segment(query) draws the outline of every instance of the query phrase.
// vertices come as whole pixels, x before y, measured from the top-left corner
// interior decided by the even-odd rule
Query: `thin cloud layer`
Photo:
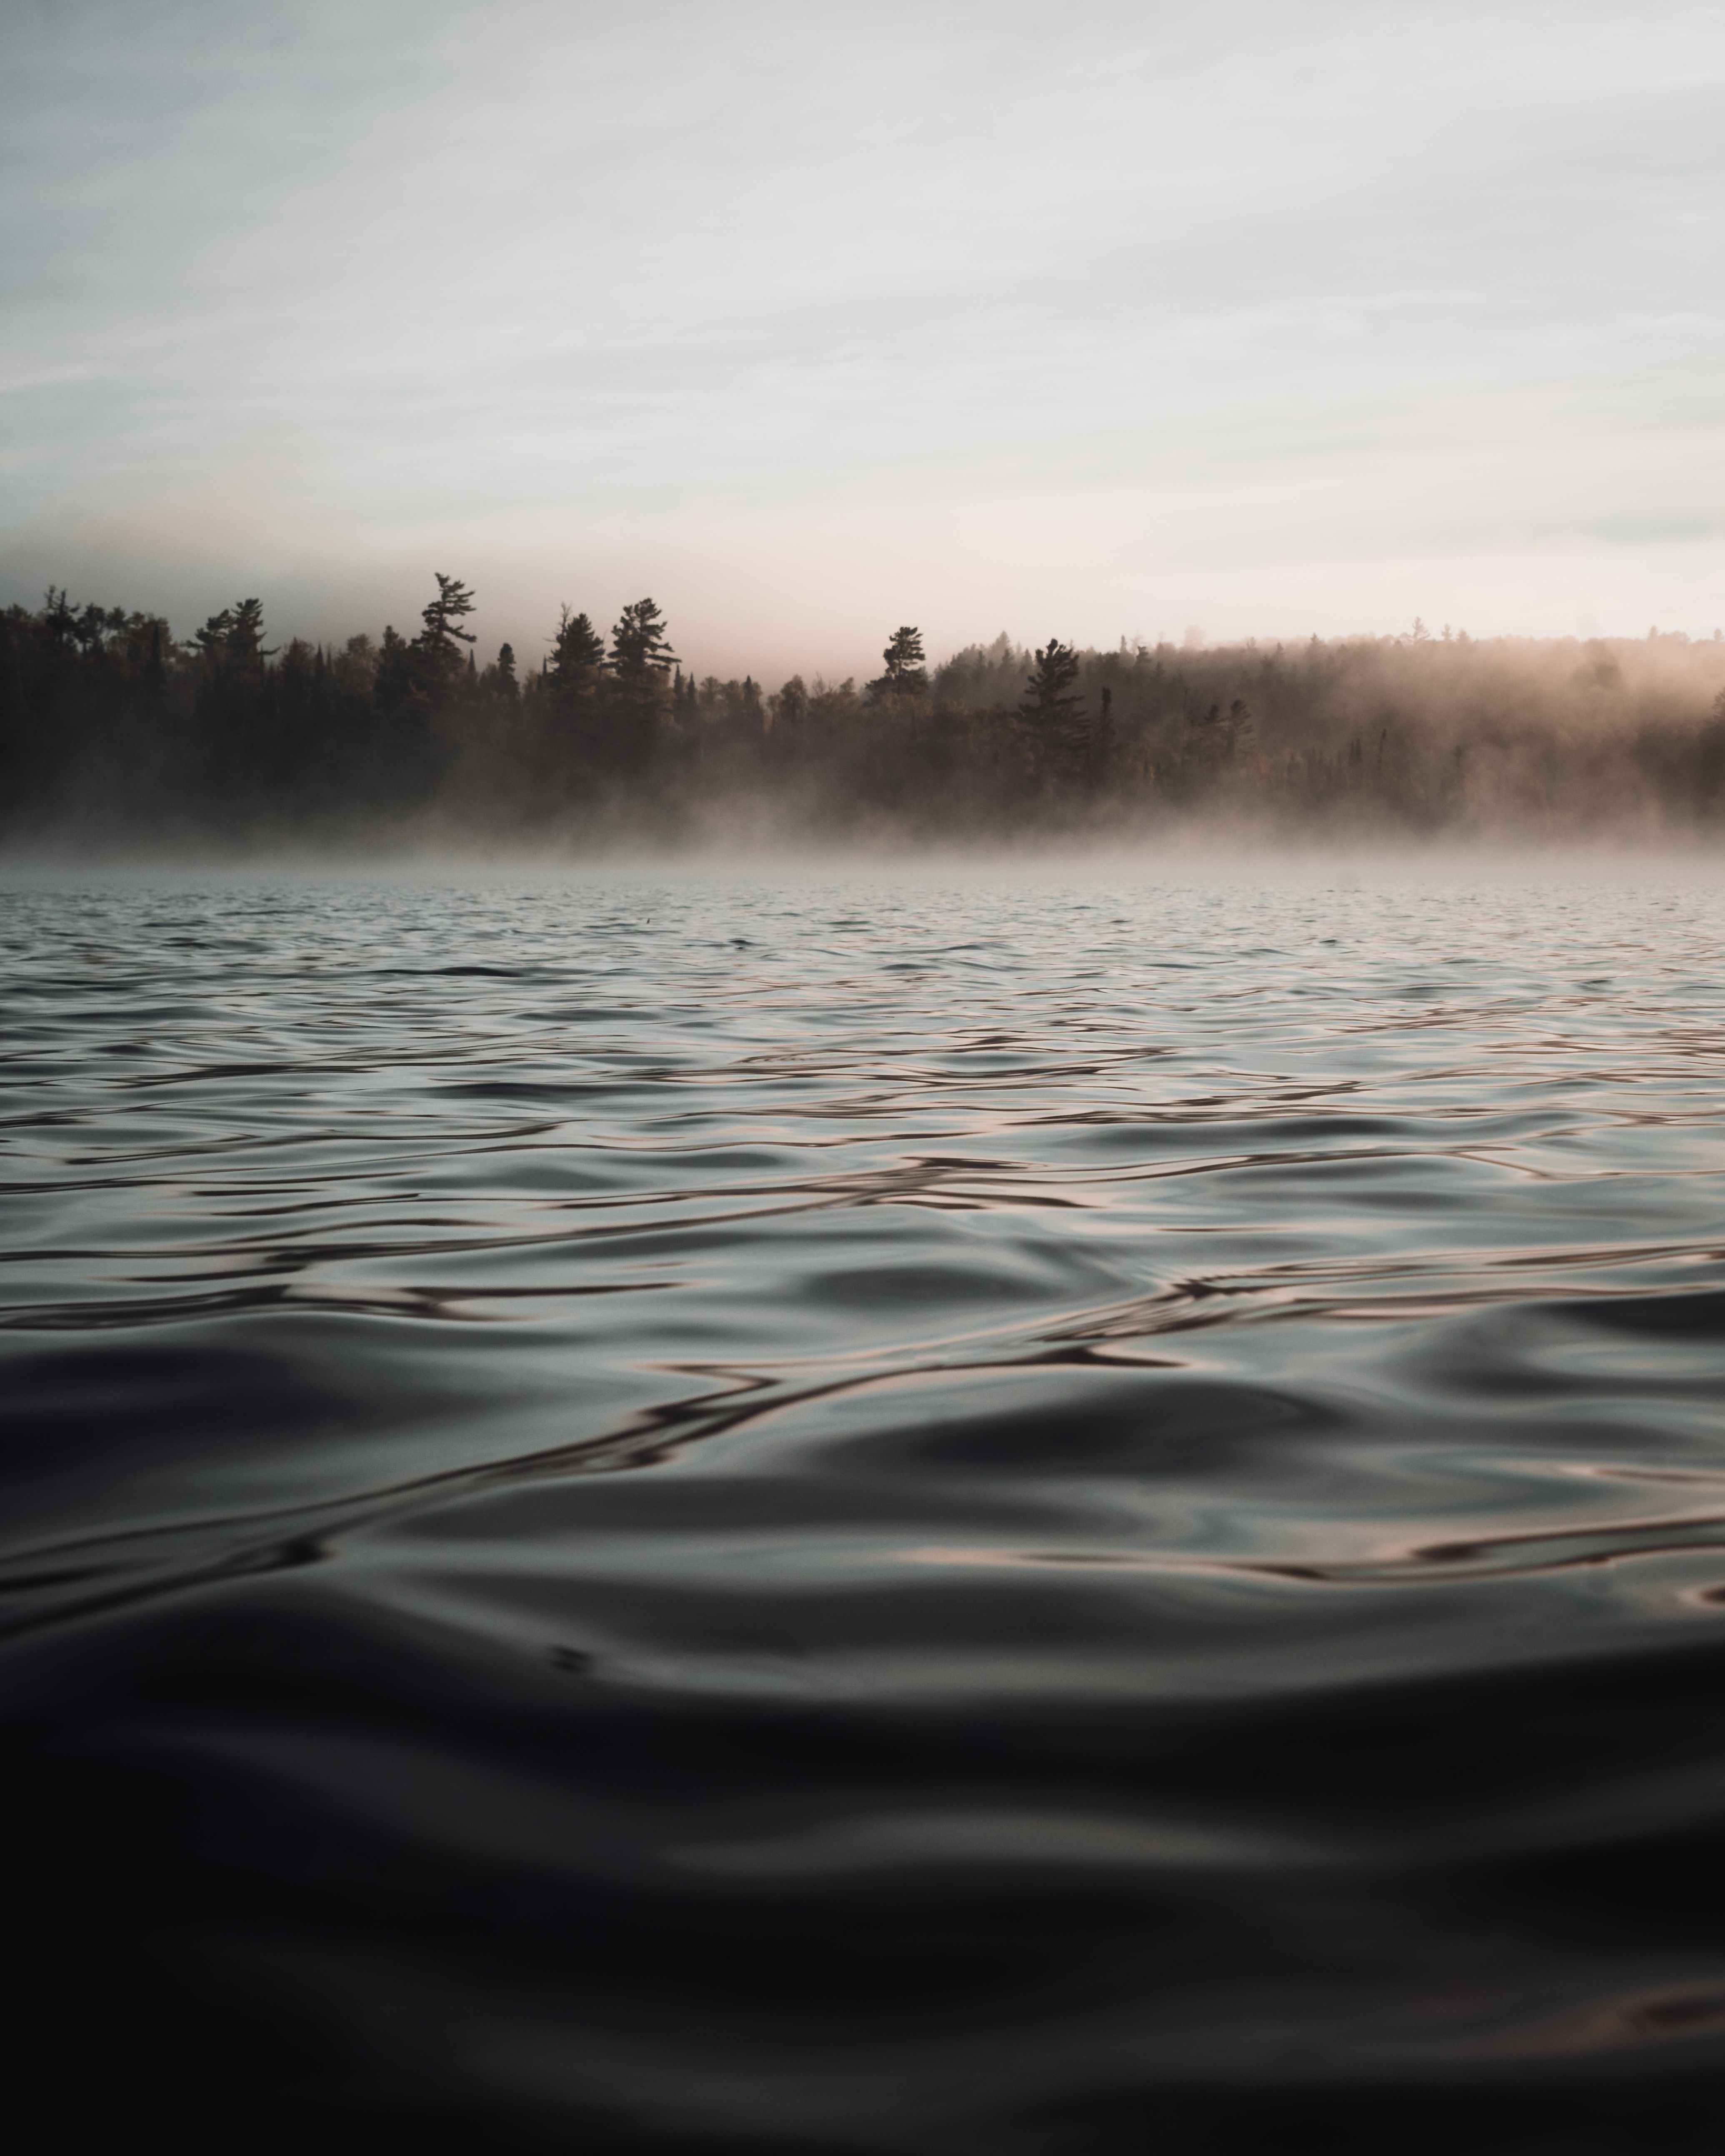
[[[434,555],[506,599],[489,626],[527,647],[565,597],[605,613],[638,584],[664,591],[713,666],[762,656],[760,619],[729,626],[751,588],[788,578],[860,599],[773,630],[783,665],[857,664],[907,554],[920,580],[885,611],[913,611],[948,646],[1063,611],[1081,639],[1172,627],[1198,613],[1218,633],[1350,630],[1466,608],[1477,628],[1645,629],[1644,613],[1706,633],[1723,604],[1722,324],[1712,268],[1725,249],[1717,100],[1725,75],[1725,17],[1717,7],[1270,8],[885,6],[862,17],[789,6],[429,7],[121,7],[40,3],[19,25],[1,95],[6,280],[0,567],[8,598],[33,600],[49,578],[186,619],[259,584],[304,634],[334,636],[410,603]]]

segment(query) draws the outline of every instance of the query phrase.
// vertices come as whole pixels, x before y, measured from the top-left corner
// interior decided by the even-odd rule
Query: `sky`
[[[921,0],[486,1],[10,0],[0,85],[0,602],[37,603],[44,588],[165,613],[182,635],[237,597],[261,594],[272,633],[327,639],[416,624],[439,569],[475,588],[482,660],[505,638],[535,664],[565,602],[608,627],[626,601],[652,594],[696,673],[869,675],[892,627],[917,624],[935,657],[974,641],[1379,634],[1448,620],[1476,634],[1711,634],[1725,614],[1725,3],[1165,0]]]

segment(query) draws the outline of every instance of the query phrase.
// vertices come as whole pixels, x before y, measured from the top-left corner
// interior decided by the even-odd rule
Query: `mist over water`
[[[1725,1448],[1718,1405],[1725,1363],[1725,916],[1717,881],[1661,874],[1386,875],[1361,873],[783,873],[374,881],[264,875],[12,886],[0,903],[6,1260],[0,1269],[0,1682],[12,1847],[32,1851],[17,1953],[33,1974],[22,2054],[33,2096],[65,2130],[171,2114],[186,2144],[919,2152],[1257,2148],[1281,2135],[1359,2149],[1706,2149],[1725,2080]]]
[[[339,650],[270,634],[261,598],[238,600],[182,644],[163,619],[49,594],[40,609],[0,612],[0,847],[13,861],[218,856],[249,864],[285,848],[370,862],[433,850],[556,855],[588,865],[608,855],[794,848],[902,849],[1287,844],[1712,845],[1725,822],[1725,638],[1651,629],[1645,639],[1475,638],[1419,621],[1396,636],[1209,645],[1195,627],[1184,640],[1081,650],[1063,642],[973,644],[933,663],[914,624],[890,632],[874,679],[723,680],[676,657],[663,611],[650,597],[626,605],[607,639],[588,614],[565,608],[537,666],[505,644],[480,668],[475,595],[440,572],[418,636],[354,634]]]

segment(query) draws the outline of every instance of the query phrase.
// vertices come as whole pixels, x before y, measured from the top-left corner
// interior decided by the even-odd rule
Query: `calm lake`
[[[889,2152],[891,2156],[1243,2149],[1714,2149],[1725,2053],[1725,884],[1641,871],[1173,880],[1148,863],[1104,876],[789,875],[12,882],[0,897],[5,1237],[0,1279],[0,1663],[21,2087],[71,2134],[172,2117],[182,2147]]]

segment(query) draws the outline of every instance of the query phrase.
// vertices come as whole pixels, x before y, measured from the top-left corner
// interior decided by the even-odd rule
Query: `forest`
[[[566,606],[538,663],[521,669],[508,644],[480,665],[472,592],[439,572],[416,634],[353,634],[338,649],[270,635],[259,598],[239,599],[182,641],[159,616],[71,602],[62,588],[0,614],[0,843],[13,852],[311,844],[348,849],[463,840],[598,847],[614,843],[704,844],[730,837],[916,841],[1150,835],[1182,827],[1274,836],[1702,839],[1725,823],[1725,640],[1651,629],[1645,638],[1476,639],[1450,629],[1281,644],[1125,643],[1106,650],[997,639],[931,665],[915,626],[890,634],[879,675],[864,683],[701,677],[674,652],[670,624],[651,598],[626,606],[608,635]]]

